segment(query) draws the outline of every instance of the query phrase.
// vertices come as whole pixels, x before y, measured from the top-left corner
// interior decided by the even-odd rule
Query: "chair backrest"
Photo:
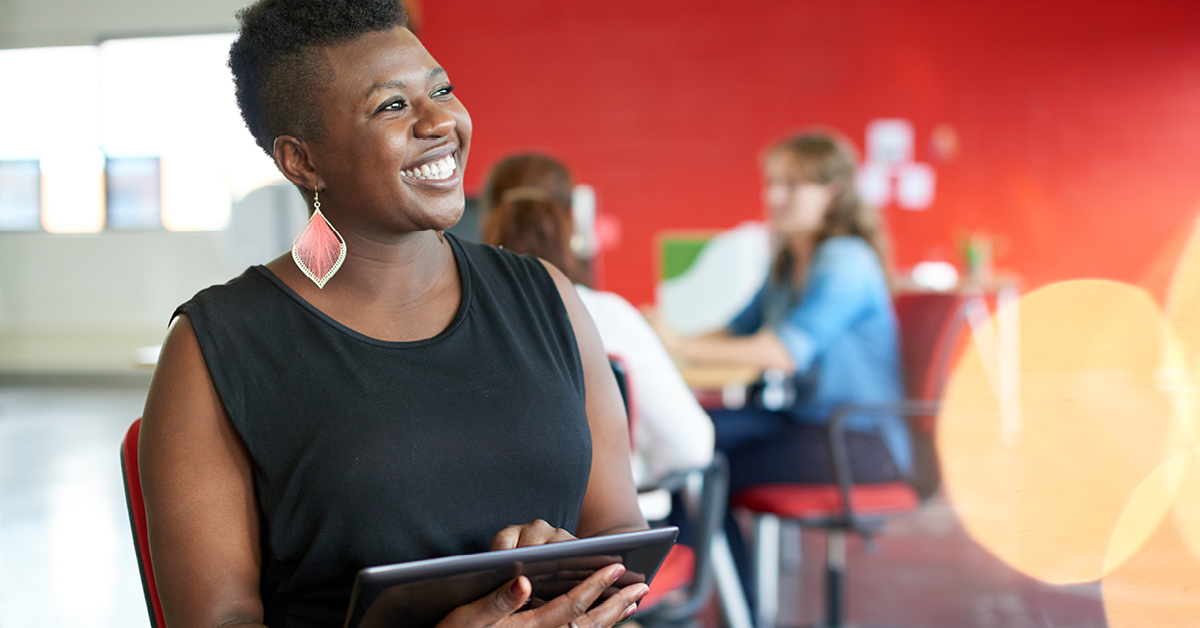
[[[906,395],[910,400],[936,402],[940,400],[952,360],[960,345],[960,333],[964,327],[967,304],[975,297],[961,293],[914,292],[898,294],[894,303],[899,324],[902,361],[905,375]],[[940,471],[934,441],[935,415],[916,416],[910,419],[913,455],[912,484],[923,499],[933,494],[940,484]]]
[[[131,525],[136,556],[141,577],[151,628],[165,628],[165,622],[158,594],[151,563],[146,523],[145,507],[141,487],[138,463],[138,443],[141,419],[139,418],[132,423],[122,442],[120,457],[125,490],[127,507]]]
[[[635,400],[627,368],[623,359],[615,354],[609,354],[608,358],[626,410],[631,451],[636,448],[636,441],[635,432],[637,424],[637,417]]]
[[[682,561],[685,570],[690,567],[689,571],[673,582],[660,571],[660,578],[655,581],[656,590],[640,603],[641,610],[634,618],[647,627],[660,626],[686,626],[698,624],[696,618],[708,604],[715,585],[716,576],[713,555],[714,541],[718,533],[722,534],[728,499],[728,464],[722,452],[716,452],[708,466],[692,471],[700,474],[700,493],[695,510],[687,515],[687,524],[691,532],[690,546],[676,545],[664,564],[665,568],[677,554],[685,558],[690,548],[690,561]],[[672,492],[683,491],[687,483],[682,481]],[[658,599],[658,604],[650,605]]]
[[[965,321],[966,305],[974,297],[960,293],[922,292],[898,294],[894,302],[900,330],[901,353],[905,375],[907,398],[926,401],[936,401],[940,398],[952,357],[959,344],[959,336]]]

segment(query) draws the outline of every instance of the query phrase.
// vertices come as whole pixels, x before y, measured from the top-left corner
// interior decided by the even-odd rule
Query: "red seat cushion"
[[[773,514],[785,518],[800,519],[837,516],[843,513],[843,505],[838,486],[834,484],[767,484],[752,487],[742,491],[735,496],[733,505],[753,511]],[[919,503],[919,498],[913,487],[903,481],[886,483],[854,485],[851,490],[851,503],[856,514],[875,515],[902,512],[915,509]]]
[[[639,604],[639,611],[649,610],[661,602],[670,594],[685,588],[691,584],[695,563],[695,556],[691,547],[677,544],[671,550],[656,573],[647,595]]]

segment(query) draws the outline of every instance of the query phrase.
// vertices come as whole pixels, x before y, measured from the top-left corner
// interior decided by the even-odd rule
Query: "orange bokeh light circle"
[[[1028,294],[995,318],[1015,317],[1017,334],[1007,337],[997,333],[1006,326],[993,319],[967,348],[950,378],[938,422],[937,443],[947,495],[972,537],[1015,569],[1047,583],[1062,584],[1095,580],[1121,562],[1106,559],[1112,534],[1134,490],[1168,459],[1186,450],[1190,442],[1180,420],[1188,411],[1190,378],[1180,345],[1155,301],[1141,289],[1112,281],[1082,280],[1053,284]],[[1158,526],[1169,506],[1170,486],[1156,503],[1149,499],[1122,530],[1121,551],[1131,555]],[[1013,365],[997,364],[997,356],[1014,356]],[[1009,347],[985,346],[988,339]]]

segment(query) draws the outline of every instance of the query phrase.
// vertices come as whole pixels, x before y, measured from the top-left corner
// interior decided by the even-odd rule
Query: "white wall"
[[[0,48],[93,44],[105,38],[226,32],[236,31],[235,12],[251,2],[244,0],[0,0]]]
[[[160,343],[173,310],[202,288],[228,280],[252,264],[262,263],[286,251],[307,215],[301,197],[289,186],[271,186],[254,192],[233,206],[230,228],[220,232],[107,232],[85,235],[58,235],[39,232],[0,232],[0,372],[107,372],[135,370],[134,353],[138,347]]]

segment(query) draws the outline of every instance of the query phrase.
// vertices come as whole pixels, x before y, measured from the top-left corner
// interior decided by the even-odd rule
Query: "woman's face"
[[[320,99],[326,132],[320,142],[310,144],[310,155],[318,178],[322,209],[338,229],[399,233],[431,229],[447,229],[460,219],[464,205],[462,178],[470,143],[471,120],[444,71],[409,30],[400,28],[370,33],[348,43],[327,49],[332,80]]]
[[[784,234],[815,233],[821,226],[836,192],[834,185],[809,182],[802,178],[792,156],[778,152],[767,156],[764,166],[763,200],[768,218],[774,231]]]

